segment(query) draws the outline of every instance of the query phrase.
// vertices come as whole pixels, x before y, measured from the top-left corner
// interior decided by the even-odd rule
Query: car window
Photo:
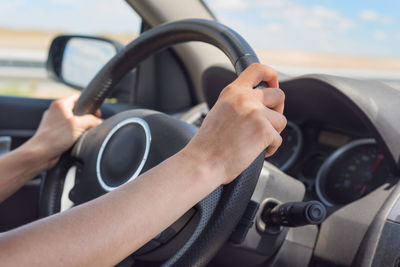
[[[125,44],[134,39],[140,32],[141,19],[124,0],[54,0],[24,1],[1,1],[0,6],[0,95],[26,96],[40,98],[57,98],[66,96],[76,92],[73,88],[49,79],[45,67],[49,45],[55,36],[62,34],[72,34],[95,35],[110,38]]]
[[[327,0],[323,1],[312,0],[206,0],[204,2],[221,22],[233,28],[246,38],[256,51],[260,59],[263,63],[271,65],[280,71],[290,75],[299,75],[309,73],[325,73],[356,78],[380,80],[400,90],[400,0],[387,0],[375,1],[371,0],[361,1]]]

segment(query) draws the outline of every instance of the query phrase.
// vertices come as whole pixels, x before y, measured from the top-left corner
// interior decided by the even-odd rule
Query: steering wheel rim
[[[108,62],[97,74],[91,81],[81,95],[74,108],[75,115],[82,115],[90,113],[94,114],[103,102],[106,97],[111,93],[111,90],[126,73],[147,57],[171,46],[180,43],[192,41],[198,41],[208,43],[217,47],[227,55],[235,69],[237,76],[251,64],[259,61],[254,51],[240,35],[228,27],[215,21],[200,19],[186,19],[183,20],[161,25],[146,31],[128,45]]]
[[[259,62],[253,50],[241,36],[229,28],[217,22],[200,19],[188,19],[159,26],[145,32],[127,46],[107,63],[93,79],[82,93],[74,108],[74,112],[77,116],[95,112],[110,93],[112,88],[125,74],[150,55],[176,44],[189,41],[202,41],[216,46],[226,54],[235,68],[238,75],[252,63]],[[228,185],[219,188],[199,203],[204,208],[202,218],[191,236],[175,255],[165,262],[163,266],[203,266],[207,264],[229,237],[245,210],[257,183],[263,165],[265,152],[264,150],[246,170],[241,173],[237,179]],[[58,165],[49,172],[48,177],[43,181],[41,203],[46,208],[41,208],[42,215],[46,216],[58,212],[59,205],[55,204],[60,197],[64,181],[60,178],[66,171],[71,158],[65,155]]]

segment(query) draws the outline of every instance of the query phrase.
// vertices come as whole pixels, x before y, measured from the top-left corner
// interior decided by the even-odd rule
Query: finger
[[[77,119],[79,122],[80,127],[81,127],[86,130],[97,126],[101,123],[102,123],[103,120],[95,116],[90,114],[88,114],[81,116],[77,117]]]
[[[241,84],[241,85],[253,88],[257,86],[259,83],[263,81],[267,83],[269,87],[278,88],[279,88],[278,75],[278,73],[273,69],[267,66],[263,65],[259,63],[253,63],[243,71],[239,77],[237,78],[235,82]]]
[[[281,133],[286,126],[287,122],[285,116],[273,110],[267,108],[266,107],[264,112],[266,117],[269,121],[275,130],[276,131],[279,133]]]
[[[70,96],[60,99],[53,101],[52,105],[51,106],[59,110],[67,117],[73,116],[72,112],[72,108],[73,108],[80,95],[81,94],[74,94]]]
[[[58,100],[56,100],[61,102],[66,106],[74,106],[79,98],[80,96],[80,94],[78,93],[74,93],[74,94],[64,98]]]
[[[283,91],[281,89],[277,88],[266,88],[264,89],[254,90],[254,94],[258,95],[259,98],[262,99],[263,104],[267,107],[272,109],[282,114],[284,109],[284,105],[285,95]]]
[[[271,140],[269,144],[266,149],[266,152],[265,157],[268,157],[273,155],[278,149],[282,143],[282,138],[279,133],[272,128],[272,124],[270,127],[273,129],[270,129],[269,133]]]

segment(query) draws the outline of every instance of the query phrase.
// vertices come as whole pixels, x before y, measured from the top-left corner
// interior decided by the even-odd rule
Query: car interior
[[[272,157],[258,159],[238,178],[239,182],[218,189],[191,209],[172,225],[136,252],[121,262],[119,266],[400,266],[400,189],[398,185],[400,150],[400,124],[399,91],[385,84],[375,81],[353,79],[326,74],[312,74],[293,76],[279,73],[280,86],[285,93],[285,115],[289,123],[282,133],[283,143]],[[82,91],[82,95],[75,109],[80,114],[94,112],[99,106],[104,122],[97,131],[88,131],[54,168],[29,182],[16,193],[0,204],[0,233],[67,209],[95,198],[121,185],[120,181],[107,181],[107,177],[99,178],[99,172],[122,176],[127,176],[121,169],[142,173],[180,150],[196,132],[223,88],[234,80],[244,68],[258,59],[251,48],[241,36],[219,22],[206,3],[198,0],[172,1],[144,0],[126,0],[128,7],[141,16],[141,34],[126,47],[113,39],[87,35],[62,35],[54,39],[50,47],[46,67],[50,78]],[[53,100],[13,96],[0,96],[0,155],[21,145],[35,133],[43,113]],[[137,162],[129,159],[143,137],[148,141],[140,146],[145,159]],[[145,137],[133,135],[134,128],[124,127],[130,123],[142,125]],[[117,169],[108,153],[127,160]],[[140,123],[146,121],[151,131],[151,143],[146,128]],[[93,55],[82,55],[85,47],[94,51]],[[107,141],[114,146],[107,150]],[[102,162],[109,157],[109,163]]]

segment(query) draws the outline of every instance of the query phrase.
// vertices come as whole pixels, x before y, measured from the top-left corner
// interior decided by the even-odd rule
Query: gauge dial
[[[279,149],[274,153],[274,155],[266,159],[266,160],[274,165],[283,171],[285,171],[292,167],[299,155],[302,145],[302,134],[300,129],[297,125],[292,122],[288,122],[286,128],[282,131],[281,135],[283,140],[281,145]]]
[[[373,139],[362,139],[351,142],[334,152],[325,162],[321,167],[317,177],[316,186],[318,196],[327,206],[344,205],[356,200],[364,196],[386,182],[390,183],[394,182],[394,177],[391,173],[389,167],[385,161],[384,156],[378,149]]]

